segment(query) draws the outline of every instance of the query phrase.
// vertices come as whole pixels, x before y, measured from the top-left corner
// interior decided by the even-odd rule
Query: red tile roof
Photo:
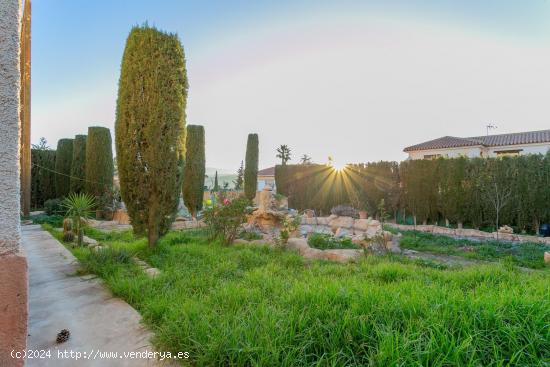
[[[534,131],[517,133],[482,136],[463,138],[448,136],[443,137],[407,147],[403,150],[406,152],[420,150],[440,149],[461,147],[474,146],[482,146],[486,147],[495,146],[502,146],[522,144],[542,143],[550,142],[550,130],[542,130],[538,131]]]
[[[274,176],[275,174],[275,166],[271,167],[258,171],[258,176]]]

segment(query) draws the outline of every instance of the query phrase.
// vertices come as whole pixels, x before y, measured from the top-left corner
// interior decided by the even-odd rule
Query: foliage
[[[308,243],[311,247],[323,250],[330,249],[360,249],[361,247],[353,243],[350,238],[345,237],[341,238],[337,238],[330,234],[312,233],[308,238]]]
[[[194,219],[197,214],[202,208],[205,176],[205,136],[204,127],[199,125],[187,125],[186,148],[186,156],[182,191],[184,203]]]
[[[204,210],[204,220],[208,227],[212,239],[219,238],[226,245],[231,244],[237,237],[240,227],[246,220],[247,208],[250,203],[248,199],[241,197],[233,200],[226,199],[218,205],[214,205]]]
[[[66,211],[66,215],[72,219],[74,230],[78,240],[78,246],[82,246],[83,242],[83,220],[92,217],[92,210],[95,206],[95,200],[92,195],[85,193],[72,193],[66,198],[65,198],[62,204]]]
[[[73,142],[73,154],[71,167],[70,190],[71,192],[78,193],[84,192],[85,188],[86,172],[86,153],[87,135],[76,135]]]
[[[50,148],[47,144],[47,139],[46,141],[45,137],[41,137],[38,144],[31,144],[31,148],[35,150],[49,150]]]
[[[212,191],[215,192],[219,192],[220,190],[220,188],[218,180],[218,173],[219,172],[215,171],[214,183]]]
[[[70,218],[65,218],[63,221],[63,241],[68,242],[73,242],[74,240],[74,233],[72,230],[72,219]]]
[[[244,179],[244,163],[245,162],[241,161],[241,164],[238,170],[237,171],[237,177],[234,181],[234,189],[237,191],[239,191],[243,189]]]
[[[45,201],[44,204],[44,209],[46,214],[49,215],[53,215],[63,213],[62,200],[58,198],[53,198],[55,199],[50,199]]]
[[[169,34],[145,25],[133,27],[127,39],[121,66],[115,126],[117,159],[122,198],[126,205],[133,228],[137,234],[148,236],[149,245],[154,246],[160,236],[167,232],[175,218],[182,186],[185,152],[185,113],[188,85],[183,47],[176,34]]]
[[[291,149],[286,145],[281,145],[281,146],[277,148],[277,153],[276,157],[281,159],[281,164],[284,165],[290,160],[291,160]]]
[[[116,295],[122,298],[142,314],[145,324],[156,331],[155,347],[160,350],[190,352],[190,364],[200,366],[227,365],[305,366],[320,365],[343,366],[429,365],[462,366],[537,366],[550,359],[550,340],[547,336],[550,301],[548,290],[550,272],[517,272],[501,265],[479,266],[442,271],[427,264],[417,264],[394,257],[367,257],[355,263],[341,264],[305,260],[293,252],[247,246],[222,246],[193,231],[171,232],[159,241],[157,248],[148,249],[145,240],[107,242],[108,250],[96,252],[83,248],[71,249],[87,271],[99,275]],[[130,259],[136,255],[161,270],[164,276],[151,279]]]
[[[287,243],[291,233],[297,230],[302,220],[301,216],[297,216],[293,217],[285,216],[282,221],[279,236],[279,245],[283,245]]]
[[[86,192],[98,198],[105,192],[112,190],[114,171],[114,167],[112,149],[112,140],[110,130],[104,127],[95,126],[88,128],[88,133],[86,149],[86,162],[85,166],[86,172]]]
[[[73,154],[73,139],[59,139],[57,146],[55,164],[55,182],[56,196],[61,198],[67,196],[70,192],[70,181],[71,169]]]
[[[36,208],[42,208],[46,200],[56,198],[55,179],[55,170],[56,150],[31,149],[31,156],[32,165],[31,172],[31,207]]]
[[[544,244],[534,243],[525,243],[494,241],[495,240],[483,241],[479,241],[463,239],[457,239],[450,237],[421,232],[408,231],[404,231],[400,244],[401,248],[411,249],[419,251],[456,256],[472,259],[494,261],[502,260],[509,257],[515,265],[532,268],[544,268],[544,251],[550,251],[550,246]]]
[[[257,134],[249,134],[247,142],[245,162],[244,177],[244,189],[245,195],[249,200],[253,200],[255,197],[257,189],[258,159],[259,159],[259,142]]]
[[[260,234],[256,232],[246,231],[243,230],[239,232],[238,237],[238,238],[243,239],[248,241],[259,240],[263,239],[263,236]]]
[[[120,192],[117,187],[113,186],[110,189],[105,187],[105,191],[98,197],[96,197],[96,209],[100,211],[102,218],[108,220],[112,220],[112,216],[115,211],[121,207],[121,203]]]
[[[45,213],[44,213],[36,215],[32,215],[26,218],[32,220],[33,224],[48,224],[55,228],[61,227],[63,224],[64,217],[61,215],[57,214],[53,214],[49,215]]]

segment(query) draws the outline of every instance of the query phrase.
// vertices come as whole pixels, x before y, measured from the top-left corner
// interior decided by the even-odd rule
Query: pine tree
[[[87,135],[76,135],[74,139],[73,146],[73,154],[71,170],[70,191],[75,193],[79,193],[84,192],[85,188],[86,164],[86,151]]]
[[[166,232],[175,218],[182,186],[185,152],[185,110],[188,86],[186,72],[184,52],[177,35],[165,33],[145,25],[141,27],[134,27],[128,36],[121,65],[115,126],[117,159],[122,198],[125,203],[135,232],[148,236],[149,245],[154,246],[160,236]]]
[[[187,127],[186,148],[186,155],[182,193],[184,202],[194,219],[198,211],[202,209],[204,187],[205,171],[205,138],[204,127],[199,125],[190,125]]]
[[[236,191],[242,190],[244,181],[244,163],[245,162],[241,161],[241,164],[238,170],[237,171],[237,177],[234,181],[234,186]]]
[[[245,161],[244,180],[244,187],[245,195],[249,200],[253,200],[255,197],[257,189],[258,160],[259,152],[259,143],[257,134],[249,134],[248,137],[247,144]]]
[[[214,182],[213,191],[216,192],[220,191],[218,180],[218,173],[216,170],[215,175]]]
[[[86,178],[85,191],[90,194],[96,197],[100,197],[112,191],[114,171],[114,166],[112,150],[112,140],[110,131],[107,127],[88,127],[88,134],[86,146],[86,162],[85,166],[86,170]]]
[[[73,154],[73,139],[60,139],[57,144],[55,168],[56,173],[55,184],[57,197],[61,198],[67,196],[70,191],[70,181],[71,169]]]

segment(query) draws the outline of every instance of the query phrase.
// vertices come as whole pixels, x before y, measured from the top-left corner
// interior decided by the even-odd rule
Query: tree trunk
[[[155,228],[156,229],[151,229],[151,227],[148,231],[148,244],[150,248],[156,247],[155,246],[159,238],[158,230]]]

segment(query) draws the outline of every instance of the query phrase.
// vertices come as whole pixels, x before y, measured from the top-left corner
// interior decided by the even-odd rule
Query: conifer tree
[[[117,159],[122,198],[126,205],[135,233],[147,235],[150,246],[154,246],[160,236],[166,232],[175,218],[182,186],[185,152],[185,110],[188,86],[183,48],[176,34],[165,33],[145,25],[132,29],[127,39],[121,65],[115,126]]]
[[[67,196],[70,191],[70,180],[73,152],[73,139],[60,139],[57,145],[55,167],[56,175],[55,179],[56,195],[60,198]]]
[[[245,162],[241,161],[241,164],[238,170],[237,171],[237,177],[234,181],[234,187],[236,191],[242,190],[244,181],[244,163]]]
[[[259,152],[259,143],[257,134],[249,134],[248,137],[247,144],[245,161],[244,180],[244,187],[245,195],[249,200],[253,200],[255,197],[257,189],[258,160]]]
[[[186,155],[182,193],[183,193],[183,201],[194,219],[198,211],[202,209],[204,187],[205,171],[205,138],[204,127],[199,125],[190,125],[187,127],[186,146]]]
[[[71,192],[78,193],[84,192],[85,188],[86,164],[86,151],[87,135],[76,135],[74,139],[73,146],[73,153],[71,169],[70,190]]]
[[[100,197],[111,192],[113,184],[114,168],[112,149],[112,140],[110,131],[107,127],[88,127],[88,135],[86,145],[86,181],[85,188],[86,192],[96,197]]]

